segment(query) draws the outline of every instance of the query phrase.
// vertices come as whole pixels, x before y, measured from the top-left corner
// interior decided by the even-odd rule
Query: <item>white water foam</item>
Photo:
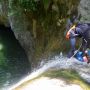
[[[15,88],[19,86],[23,83],[27,81],[35,78],[48,70],[48,69],[53,68],[65,69],[74,67],[75,69],[75,63],[77,65],[81,65],[82,66],[87,64],[85,63],[79,62],[79,61],[73,58],[71,59],[67,59],[66,57],[62,57],[62,59],[60,56],[56,56],[50,60],[46,63],[39,69],[33,72],[29,75],[23,79],[13,86],[8,89],[9,90],[13,90]],[[76,65],[76,67],[77,67],[77,66]]]
[[[51,60],[50,60],[39,69],[35,71],[20,81],[15,85],[8,89],[8,90],[12,90],[20,85],[24,82],[32,79],[40,75],[49,69],[53,67],[60,66],[61,64],[61,67],[66,67],[64,66],[62,66],[66,64],[66,62],[69,62],[66,60],[65,62],[65,58],[60,58],[56,56],[56,57]],[[70,65],[68,64],[67,63],[66,68]]]

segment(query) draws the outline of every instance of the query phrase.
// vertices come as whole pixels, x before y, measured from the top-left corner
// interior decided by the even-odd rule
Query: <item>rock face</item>
[[[20,43],[21,45],[24,49],[30,62],[31,62],[34,50],[33,47],[34,47],[33,42],[33,40],[30,32],[30,28],[28,28],[28,24],[26,19],[25,18],[24,14],[23,14],[21,9],[18,7],[14,8],[13,7],[12,3],[7,0],[5,1],[6,0],[1,0],[0,3],[0,23],[5,25],[6,26],[10,26],[12,29],[16,38]],[[15,9],[17,8],[17,10]]]
[[[33,39],[30,32],[27,28],[27,21],[25,19],[24,15],[20,12],[18,12],[22,14],[20,15],[16,15],[14,14],[9,16],[9,19],[11,27],[14,33],[16,38],[20,43],[26,52],[27,55],[30,62],[32,60],[33,50],[34,52],[33,47],[34,47],[33,43]]]
[[[27,19],[24,13],[23,14],[24,8],[22,11],[22,9],[19,5],[18,6],[16,2],[14,6],[14,4],[12,0],[1,0],[0,3],[0,18],[1,16],[0,20],[2,24],[3,23],[7,25],[10,25],[15,35],[15,36],[18,40],[24,49],[27,55],[30,62],[31,62],[35,61],[32,59],[35,57],[32,57],[36,54],[34,54],[34,50],[36,49],[38,50],[35,51],[40,52],[41,49],[41,53],[43,53],[43,52],[46,48],[46,55],[48,51],[49,53],[48,49],[52,50],[50,51],[52,52],[56,50],[57,50],[63,46],[64,46],[63,44],[65,44],[66,40],[65,42],[61,45],[62,40],[64,40],[65,40],[65,37],[63,37],[63,38],[61,41],[61,37],[57,40],[57,37],[56,40],[53,34],[52,32],[56,31],[51,29],[53,28],[50,29],[52,30],[46,30],[49,32],[47,32],[42,29],[46,29],[41,27],[43,27],[43,25],[39,26],[41,25],[36,26],[39,27],[36,33],[39,34],[36,36],[39,36],[35,39],[37,39],[37,42],[34,41],[33,36],[32,29],[31,31],[32,27],[30,27],[30,22],[27,22],[30,20],[27,20]],[[82,17],[81,18],[81,22],[90,22],[90,0],[81,0],[79,6],[78,5],[78,10]],[[58,36],[63,35],[62,29],[60,32],[61,27],[57,27],[56,30],[57,30],[56,32],[56,36]],[[39,46],[40,46],[40,50],[36,48],[38,48],[38,45]],[[33,43],[36,43],[36,45],[37,47],[34,46],[35,44]],[[43,36],[44,32],[46,32],[45,36],[44,34]],[[59,34],[57,35],[57,33],[61,33]],[[53,35],[53,36],[51,36],[49,35]],[[38,44],[39,41],[40,44]],[[53,6],[52,9],[54,8]],[[56,19],[55,21],[57,22]],[[41,47],[42,44],[42,49]],[[68,4],[67,6],[69,6]],[[71,9],[70,7],[69,9]],[[2,18],[3,16],[3,20]],[[51,26],[53,26],[52,24]],[[54,42],[52,42],[53,40]],[[56,42],[54,41],[58,41]],[[58,17],[58,14],[57,15]],[[60,15],[59,16],[60,18]],[[56,27],[56,24],[55,25]],[[45,39],[42,39],[43,38]],[[49,39],[51,40],[48,40]]]
[[[9,24],[7,13],[8,13],[7,10],[8,12],[7,8],[8,10],[7,5],[7,0],[5,1],[0,1],[0,24],[4,23],[7,27]]]
[[[82,22],[89,23],[90,23],[90,0],[81,0],[79,5],[78,10],[81,15],[82,16],[80,21]]]

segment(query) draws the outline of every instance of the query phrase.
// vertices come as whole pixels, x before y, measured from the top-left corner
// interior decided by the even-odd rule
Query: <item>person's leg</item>
[[[76,38],[70,38],[70,42],[71,48],[68,54],[68,58],[72,57],[74,53],[75,50]]]
[[[88,29],[84,35],[84,37],[82,41],[82,49],[83,53],[88,47],[90,50],[90,29]]]
[[[90,39],[88,39],[87,44],[87,48],[89,48],[90,50]]]
[[[85,52],[85,51],[87,47],[87,40],[86,42],[83,38],[82,40],[82,45],[80,50],[83,52]]]
[[[75,50],[76,40],[75,38],[71,38],[70,41],[71,49],[72,51]]]
[[[89,48],[90,50],[90,29],[89,27],[87,34],[87,48]]]
[[[89,48],[90,50],[90,39],[89,37],[87,44],[87,48]],[[90,56],[88,54],[88,62],[87,62],[89,65],[90,61]]]
[[[85,50],[90,49],[90,28],[85,34],[85,39],[87,42],[86,44],[84,40],[83,45],[84,43],[83,47],[84,45],[84,50],[83,51],[85,51]],[[87,56],[87,61],[88,59],[87,63],[90,63],[90,55],[88,53]]]

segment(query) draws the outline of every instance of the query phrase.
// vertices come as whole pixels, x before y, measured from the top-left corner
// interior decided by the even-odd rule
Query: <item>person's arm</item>
[[[71,28],[70,29],[67,33],[66,35],[66,39],[69,39],[71,35],[76,36],[78,35],[76,34],[75,33],[75,25]]]
[[[79,36],[79,34],[76,34],[74,30],[71,30],[70,35],[71,38]]]

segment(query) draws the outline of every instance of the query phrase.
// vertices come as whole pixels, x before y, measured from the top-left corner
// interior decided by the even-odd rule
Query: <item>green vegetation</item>
[[[16,31],[21,30],[23,31],[24,29],[30,31],[31,35],[32,35],[33,41],[35,45],[34,47],[35,51],[33,62],[34,64],[37,63],[40,58],[41,57],[45,56],[45,58],[52,54],[60,53],[60,51],[65,52],[69,49],[69,42],[65,40],[65,36],[64,33],[66,29],[66,23],[67,19],[72,17],[73,15],[77,15],[78,13],[77,7],[79,3],[80,0],[0,0],[0,5],[4,6],[2,10],[3,12],[2,16],[0,13],[0,23],[2,23],[6,24],[6,22],[11,22],[11,24],[15,26],[13,31],[15,31],[14,33],[18,34],[18,38],[19,36],[22,41],[23,44],[22,36],[23,38],[25,34],[21,35],[23,33],[16,33]],[[83,87],[84,89],[85,90],[89,90],[90,86],[83,80],[80,77],[77,73],[76,71],[70,70],[59,70],[55,71],[49,71],[45,73],[42,75],[40,76],[46,76],[52,78],[61,78],[70,83],[77,83]],[[13,49],[11,50],[9,50],[14,56],[16,52],[17,53],[17,54],[15,57],[16,58],[15,60],[11,60],[13,59],[9,57],[9,59],[8,63],[11,63],[11,67],[9,67],[10,71],[13,72],[13,76],[15,71],[16,70],[22,67],[22,70],[20,70],[23,74],[23,71],[25,68],[24,69],[23,64],[27,66],[27,63],[25,64],[24,61],[21,63],[17,59],[16,56],[20,56],[22,55],[18,53],[17,52],[17,48],[15,53],[14,51],[13,53]],[[6,68],[7,62],[4,60],[2,60],[0,59],[0,66]],[[5,57],[4,52],[1,50],[0,53],[0,58],[6,58]],[[12,19],[11,21],[7,21],[10,17]],[[15,66],[14,67],[15,63],[18,67],[18,68]],[[8,48],[7,49],[7,53],[10,53],[8,51]],[[7,41],[8,43],[12,41]],[[14,45],[11,45],[10,48]],[[2,46],[0,46],[0,48],[2,48]],[[24,42],[25,44],[25,39]],[[37,61],[34,60],[36,59]],[[29,46],[28,44],[27,46]],[[29,49],[28,47],[27,49]],[[23,52],[22,50],[21,52]],[[7,55],[8,58],[8,54]],[[16,63],[16,59],[17,61]],[[20,67],[20,63],[21,65]],[[25,24],[22,24],[23,23]],[[8,47],[8,44],[7,46]]]
[[[66,52],[69,48],[69,42],[65,40],[65,36],[64,32],[66,31],[66,22],[68,18],[74,16],[72,15],[77,15],[78,13],[77,7],[80,1],[80,0],[47,0],[2,0],[2,1],[6,6],[3,8],[8,11],[5,11],[5,13],[9,15],[6,15],[13,20],[9,21],[14,24],[11,25],[14,25],[14,30],[17,30],[17,32],[22,30],[23,31],[24,29],[30,31],[31,34],[33,39],[35,52],[34,55],[35,59],[33,60],[38,59],[39,61],[40,57],[47,56],[47,57],[52,54],[56,54],[61,52],[60,51]],[[63,48],[61,47],[66,46]],[[4,21],[6,22],[5,19]]]

